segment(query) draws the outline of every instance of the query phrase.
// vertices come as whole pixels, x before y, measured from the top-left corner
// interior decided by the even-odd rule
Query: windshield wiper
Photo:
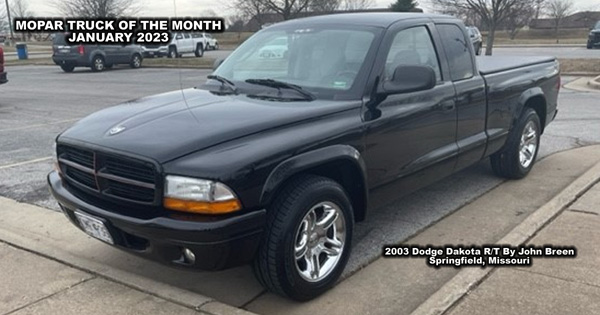
[[[297,85],[292,84],[285,82],[272,79],[248,79],[244,81],[247,83],[266,86],[276,88],[279,90],[284,89],[290,89],[295,91],[302,95],[306,99],[311,101],[316,99],[315,95],[305,90],[301,87]]]
[[[209,79],[215,80],[221,83],[221,89],[223,89],[226,85],[233,93],[237,92],[237,88],[236,88],[235,84],[226,78],[218,75],[211,74],[206,77]]]

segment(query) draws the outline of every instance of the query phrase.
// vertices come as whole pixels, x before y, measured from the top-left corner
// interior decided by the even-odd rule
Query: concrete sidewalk
[[[598,195],[600,184],[588,191],[600,178],[600,146],[592,146],[558,153],[540,161],[525,180],[506,182],[419,233],[403,243],[420,245],[521,243],[576,245],[580,253],[576,260],[535,258],[532,268],[443,268],[437,269],[427,266],[424,258],[396,259],[379,259],[343,281],[324,295],[310,302],[298,303],[262,291],[245,267],[217,273],[200,273],[173,269],[123,253],[88,237],[68,223],[62,214],[0,197],[0,269],[2,273],[0,284],[0,314],[17,313],[77,314],[82,313],[169,313],[246,314],[246,310],[263,314],[387,314],[489,313],[545,313],[549,304],[563,313],[569,310],[591,313],[598,309],[600,278],[597,268],[600,258],[600,251],[593,245],[599,238]],[[419,211],[403,215],[420,216]],[[504,306],[500,301],[512,302]],[[558,219],[546,225],[559,214]],[[544,226],[543,230],[531,239]]]
[[[448,314],[600,314],[600,248],[597,244],[600,240],[600,184],[597,184],[580,198],[527,243],[539,245],[546,244],[572,246],[577,247],[577,255],[576,259],[560,258],[536,258],[530,268],[501,268],[496,270],[452,309]]]

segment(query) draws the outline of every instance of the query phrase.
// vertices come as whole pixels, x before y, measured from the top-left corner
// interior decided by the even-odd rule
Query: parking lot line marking
[[[79,118],[77,118],[59,121],[48,123],[32,125],[20,127],[4,129],[0,129],[0,132],[7,131],[13,131],[27,129],[45,126],[49,125],[53,125],[58,124],[70,122],[77,121],[81,119],[81,117]]]
[[[0,166],[0,170],[15,167],[30,164],[44,161],[49,160],[53,158],[54,157],[50,156],[48,157],[40,158],[27,161],[20,162],[6,165],[2,165]]]

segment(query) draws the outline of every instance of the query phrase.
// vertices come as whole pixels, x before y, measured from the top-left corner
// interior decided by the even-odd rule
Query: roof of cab
[[[302,18],[295,19],[278,23],[276,25],[284,25],[288,26],[296,24],[340,24],[361,25],[381,27],[387,28],[395,22],[403,20],[428,18],[434,20],[447,20],[449,19],[456,20],[456,18],[449,16],[436,14],[414,13],[384,12],[371,12],[367,13],[343,13],[324,15]]]

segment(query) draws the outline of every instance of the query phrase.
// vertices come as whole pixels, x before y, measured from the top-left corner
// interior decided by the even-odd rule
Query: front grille
[[[59,145],[57,151],[60,167],[68,182],[89,193],[102,196],[110,199],[148,205],[152,204],[156,205],[159,200],[159,192],[157,188],[158,176],[154,164],[148,162],[112,154],[69,145]]]

